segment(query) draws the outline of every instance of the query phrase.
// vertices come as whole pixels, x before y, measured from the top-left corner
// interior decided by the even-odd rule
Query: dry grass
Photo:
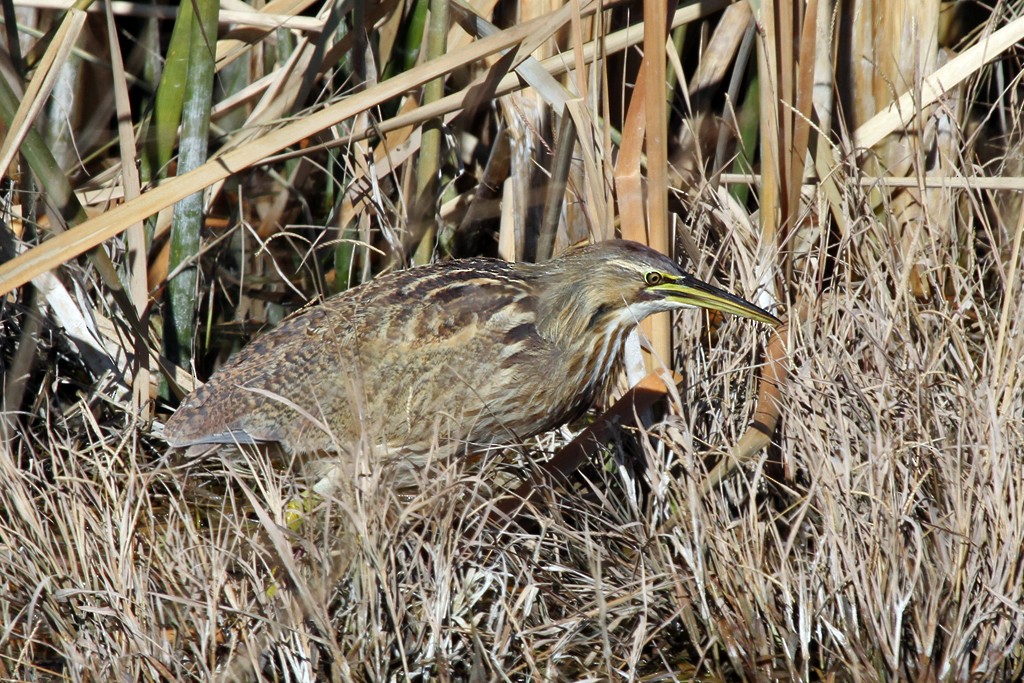
[[[145,150],[151,87],[145,61],[163,53],[172,19],[114,18],[128,80],[107,48],[105,15],[74,16],[19,3],[23,55],[40,70],[21,75],[9,48],[0,68],[12,92],[53,93],[47,107],[8,117],[0,273],[0,356],[4,367],[0,492],[0,680],[679,680],[1000,681],[1024,678],[1024,344],[1021,56],[1013,11],[938,20],[923,13],[905,21],[942,37],[907,54],[893,25],[886,49],[911,62],[853,74],[871,26],[845,32],[831,56],[806,37],[832,24],[828,3],[783,6],[747,41],[749,12],[711,4],[675,16],[687,28],[673,75],[673,147],[675,205],[683,217],[670,241],[696,258],[693,270],[789,314],[789,376],[771,445],[704,496],[705,476],[747,429],[766,336],[753,326],[683,314],[672,325],[678,392],[562,482],[545,486],[529,508],[510,520],[499,509],[501,495],[567,441],[563,431],[473,462],[436,463],[408,487],[383,466],[319,504],[297,527],[287,506],[305,488],[297,466],[265,452],[228,450],[196,461],[166,452],[147,416],[165,417],[192,376],[161,361],[160,323],[167,319],[169,205],[208,185],[202,254],[180,268],[198,267],[194,371],[205,377],[262,322],[427,252],[528,254],[535,248],[552,154],[564,145],[552,116],[571,115],[578,140],[555,236],[556,251],[586,234],[609,234],[617,206],[641,207],[642,141],[623,126],[640,60],[618,61],[586,46],[594,34],[608,36],[607,50],[643,33],[625,9],[588,16],[586,2],[529,6],[547,32],[564,25],[560,48],[529,30],[499,32],[492,49],[536,39],[552,52],[575,49],[570,58],[508,64],[456,27],[443,54],[382,73],[415,38],[416,4],[345,7],[345,31],[326,31],[334,3],[275,0],[270,21],[300,14],[296,29],[266,32],[222,22],[217,51],[224,91],[213,108],[212,161],[191,174],[162,179],[155,168],[139,196],[120,171],[142,157],[115,118],[125,105]],[[438,159],[422,160],[423,121],[447,115]],[[400,96],[441,75],[449,95],[428,106]],[[517,4],[476,2],[473,8],[498,25],[512,26]],[[33,48],[51,26],[78,37],[77,50]],[[417,168],[441,169],[434,195],[414,201]],[[46,166],[24,133],[33,121],[57,165]],[[89,217],[44,203],[74,190]],[[883,95],[906,92],[899,109],[871,118]],[[105,258],[119,268],[129,296],[113,289]],[[967,49],[995,31],[998,54]],[[821,64],[835,87],[808,91]],[[166,399],[157,400],[160,372],[172,372]],[[372,45],[362,43],[359,21],[374,29]],[[916,120],[904,109],[937,101]],[[885,137],[903,120],[915,134]],[[853,154],[851,139],[880,144]],[[118,88],[131,97],[84,97]],[[129,252],[147,238],[148,260]],[[51,62],[65,79],[44,80]],[[729,72],[736,58],[753,66]]]

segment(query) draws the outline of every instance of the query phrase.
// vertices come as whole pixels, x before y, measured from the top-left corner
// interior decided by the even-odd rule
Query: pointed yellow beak
[[[668,300],[683,306],[697,307],[734,314],[773,326],[781,326],[781,321],[759,307],[726,291],[706,283],[686,274],[674,276],[661,284],[651,287],[649,291],[660,293]]]

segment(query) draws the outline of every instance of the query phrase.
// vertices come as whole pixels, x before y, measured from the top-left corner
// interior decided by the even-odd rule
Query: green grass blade
[[[179,365],[186,365],[191,357],[196,305],[197,267],[194,261],[199,251],[201,230],[203,221],[203,191],[192,194],[178,203],[175,209],[171,231],[170,270],[178,274],[168,282],[170,308],[165,327],[165,345],[168,357]],[[212,99],[218,3],[213,0],[195,0],[193,9],[198,11],[191,21],[190,31],[191,37],[188,53],[188,70],[182,108],[182,126],[178,170],[182,174],[198,168],[207,160],[208,136]]]

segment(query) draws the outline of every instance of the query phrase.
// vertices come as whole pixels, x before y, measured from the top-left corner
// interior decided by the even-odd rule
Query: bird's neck
[[[586,392],[593,396],[601,393],[619,360],[626,337],[637,322],[624,305],[616,306],[608,302],[603,303],[599,293],[582,292],[571,284],[556,283],[539,289],[543,293],[538,303],[537,329],[540,335],[552,342],[573,360],[569,364],[571,374],[577,376],[570,380],[588,388]]]
[[[534,290],[537,294],[537,329],[542,336],[562,348],[574,348],[581,341],[591,336],[589,332],[594,321],[595,306],[593,293],[588,290],[588,286],[584,278],[575,277],[568,272],[547,269],[552,262],[536,264],[534,274],[536,282]]]

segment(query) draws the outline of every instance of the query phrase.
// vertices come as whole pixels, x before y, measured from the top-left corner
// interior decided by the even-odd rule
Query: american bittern
[[[626,241],[608,241],[572,250],[558,259],[534,265],[481,258],[453,261],[396,272],[305,309],[246,346],[205,385],[189,396],[166,425],[165,437],[172,446],[231,443],[279,442],[290,453],[350,449],[362,439],[415,459],[431,452],[451,455],[468,444],[511,444],[564,423],[588,408],[603,391],[614,373],[626,336],[639,321],[656,312],[696,307],[732,313],[773,325],[779,320],[756,306],[684,273],[672,260],[640,244]]]

